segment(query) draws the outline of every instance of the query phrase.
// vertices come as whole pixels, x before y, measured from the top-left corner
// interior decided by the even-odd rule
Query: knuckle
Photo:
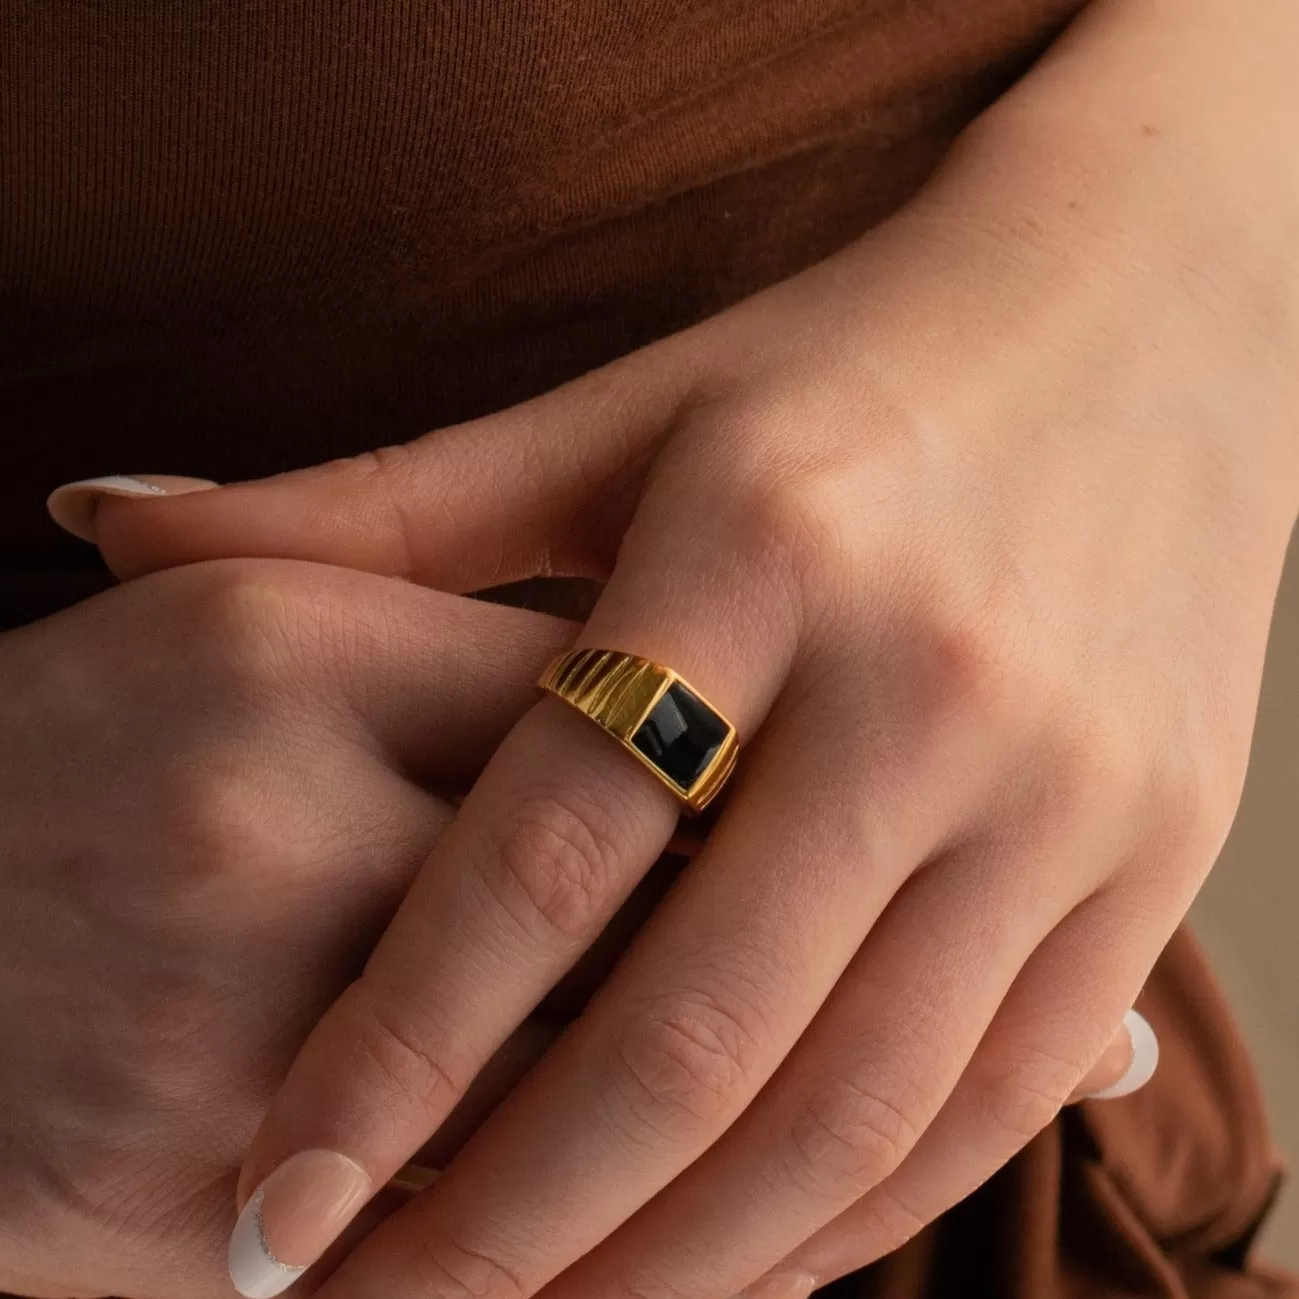
[[[301,654],[297,651],[310,627],[312,617],[309,602],[300,599],[273,566],[247,561],[221,561],[204,565],[202,578],[193,592],[190,627],[205,662],[213,664],[221,679],[246,683],[256,691],[288,681]]]
[[[412,1280],[416,1283],[412,1292],[429,1299],[519,1299],[531,1291],[517,1271],[480,1247],[473,1248],[431,1233],[416,1233],[414,1237],[414,1257],[411,1261]]]
[[[524,800],[506,825],[495,853],[483,872],[497,905],[530,936],[540,929],[570,939],[584,938],[599,924],[616,890],[614,885],[618,861],[625,855],[625,833],[617,813],[601,806],[594,800],[568,793],[533,796]]]
[[[839,1199],[845,1192],[856,1196],[880,1183],[899,1166],[918,1140],[919,1127],[899,1103],[887,1097],[881,1088],[866,1085],[863,1080],[841,1077],[825,1081],[806,1097],[790,1125],[788,1143],[791,1171],[798,1184]]]
[[[756,479],[742,492],[737,493],[725,519],[726,533],[737,553],[773,585],[805,593],[824,589],[842,569],[845,545],[834,512],[826,503],[836,497],[818,475],[806,473]]]
[[[154,791],[163,824],[185,852],[185,872],[178,882],[193,891],[205,877],[262,877],[268,864],[273,863],[278,874],[295,874],[300,865],[311,860],[319,845],[318,834],[296,808],[276,808],[274,794],[268,790],[266,768],[243,750],[232,752],[220,747],[196,754],[184,770],[165,776]]]
[[[391,996],[373,988],[363,976],[348,988],[335,1007],[358,1063],[379,1086],[366,1094],[384,1094],[398,1124],[411,1114],[437,1115],[448,1112],[467,1088],[472,1071],[458,1060],[455,1049],[445,1046],[446,1035],[433,1030],[427,1010],[409,1012]]]
[[[754,1015],[711,995],[693,994],[666,999],[632,1020],[618,1039],[614,1072],[619,1104],[637,1133],[656,1142],[688,1143],[709,1134],[735,1117],[747,1097],[757,1071],[763,1033]]]
[[[936,714],[962,717],[997,727],[1015,726],[1041,702],[1044,683],[1039,680],[1026,647],[1021,642],[1025,620],[1014,610],[1005,610],[989,598],[976,614],[948,621],[935,618],[921,632],[918,641],[925,646],[927,658],[927,689]]]
[[[1225,775],[1214,769],[1214,763],[1204,755],[1184,748],[1163,755],[1148,783],[1150,857],[1156,862],[1177,864],[1193,858],[1206,871],[1218,853],[1238,807],[1243,776]]]
[[[900,1188],[892,1182],[886,1182],[872,1190],[857,1203],[853,1213],[860,1223],[859,1238],[866,1246],[861,1257],[861,1267],[900,1249],[922,1231],[936,1214],[935,1210],[926,1211],[904,1199]],[[897,1177],[894,1182],[905,1180]]]
[[[1052,1123],[1085,1073],[1084,1065],[1041,1051],[1023,1056],[995,1071],[975,1087],[981,1098],[977,1108],[989,1118],[990,1130],[1009,1136],[1016,1151],[1037,1136]]]
[[[421,529],[408,503],[421,496],[411,490],[412,476],[418,470],[418,457],[415,450],[416,445],[394,444],[362,452],[343,460],[336,461],[325,467],[326,472],[344,478],[349,486],[358,486],[375,497],[380,508],[370,512],[369,521],[372,528],[384,529],[383,550],[387,557],[386,569],[393,576],[418,581],[421,567],[418,560],[421,549],[418,540]]]

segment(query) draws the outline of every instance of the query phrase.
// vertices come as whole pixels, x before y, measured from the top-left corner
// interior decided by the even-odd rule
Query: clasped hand
[[[377,1228],[322,1287],[328,1299],[520,1299],[521,1295],[725,1299],[773,1269],[797,1291],[889,1252],[991,1175],[1087,1084],[1222,844],[1241,789],[1273,598],[1294,513],[1293,375],[1246,294],[1187,281],[1181,228],[1134,259],[1074,203],[1043,179],[1028,225],[1007,216],[994,191],[1008,151],[989,167],[977,131],[921,199],[849,250],[725,313],[517,408],[379,452],[268,481],[160,499],[103,498],[93,526],[121,576],[232,554],[312,560],[460,593],[540,572],[590,575],[606,585],[578,644],[626,650],[674,666],[736,721],[745,748],[724,809],[706,843],[582,1015],[432,1186]],[[679,811],[670,794],[584,717],[546,697],[505,734],[358,976],[321,1016],[279,1090],[243,1164],[235,1264],[248,1293],[278,1293],[428,1138],[503,1041],[598,935],[670,839]]]

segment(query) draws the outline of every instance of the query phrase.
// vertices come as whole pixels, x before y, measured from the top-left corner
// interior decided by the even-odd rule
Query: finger
[[[51,493],[46,502],[47,509],[53,521],[75,537],[94,543],[98,534],[100,504],[109,498],[146,499],[181,496],[216,488],[218,484],[209,480],[169,475],[132,476],[115,474],[64,484]]]
[[[731,1131],[630,1222],[548,1287],[547,1299],[596,1293],[620,1299],[633,1295],[687,1293],[724,1299],[744,1287],[897,1171],[952,1093],[1027,959],[1089,885],[1081,873],[1059,870],[1050,879],[1011,868],[985,845],[965,848],[927,866],[894,899],[779,1072]]]
[[[643,859],[654,859],[677,818],[677,803],[664,789],[644,787],[645,772],[618,752],[591,754],[588,721],[547,699],[510,734],[463,805],[459,819],[435,845],[428,862],[358,982],[324,1016],[296,1061],[250,1152],[241,1186],[244,1196],[257,1187],[239,1222],[251,1252],[235,1283],[247,1295],[293,1280],[256,1251],[261,1242],[298,1270],[310,1263],[375,1186],[381,1185],[441,1123],[495,1048],[600,931],[632,888]],[[327,1182],[339,1189],[322,1205],[317,1188]],[[309,1152],[334,1151],[332,1168]],[[261,1222],[249,1237],[249,1213]]]
[[[949,1102],[897,1172],[795,1250],[773,1271],[813,1276],[820,1286],[884,1257],[980,1186],[1046,1127],[1108,1047],[1103,1045],[1148,974],[1168,933],[1150,934],[1143,909],[1116,891],[1093,897],[1061,923],[1027,964]],[[1152,1073],[1150,1045],[1136,1051]],[[1138,1026],[1134,1039],[1146,1032]]]
[[[396,446],[263,480],[173,498],[154,489],[168,480],[153,474],[76,484],[57,490],[49,504],[56,521],[98,544],[110,568],[121,578],[204,559],[240,556],[307,559],[407,578],[424,585],[462,593],[542,573],[603,577],[638,494],[647,447],[672,427],[684,384],[677,368],[653,365],[644,352],[517,407]],[[134,493],[119,490],[134,483],[154,484]],[[95,482],[117,484],[111,495]]]
[[[383,1220],[437,1180],[440,1170],[472,1132],[531,1069],[561,1032],[559,1024],[534,1017],[519,1028],[495,1055],[436,1138],[371,1197],[322,1254],[311,1274],[294,1287],[294,1294],[314,1294]],[[238,1234],[228,1245],[227,1272],[250,1289],[259,1288],[256,1276],[245,1279],[246,1267]]]
[[[1067,1103],[1074,1104],[1086,1100],[1103,1100],[1120,1099],[1139,1090],[1147,1084],[1153,1076],[1159,1060],[1158,1038],[1148,1021],[1136,1009],[1130,1009],[1101,1058],[1070,1096]]]
[[[536,678],[554,654],[572,641],[574,625],[550,616],[433,591],[364,573],[279,561],[232,561],[203,586],[201,616],[216,624],[223,653],[245,653],[266,661],[272,674],[311,676],[313,690],[327,692],[340,720],[358,738],[411,774],[467,787],[517,720],[536,702]]]
[[[248,1238],[255,1244],[280,1236],[295,1267],[306,1265],[374,1186],[382,1184],[437,1127],[484,1061],[589,945],[662,851],[680,811],[678,801],[639,761],[573,708],[548,696],[505,738],[427,864],[361,977],[329,1011],[303,1048],[248,1155],[240,1191],[266,1188],[246,1210],[263,1224]],[[743,735],[751,733],[772,703],[793,657],[799,631],[791,585],[732,566],[698,577],[678,558],[675,581],[656,560],[652,530],[641,529],[583,635],[671,665],[721,707]],[[311,1226],[289,1202],[311,1202]],[[643,604],[618,593],[629,586],[643,594]],[[600,615],[609,597],[623,617]],[[268,1258],[268,1277],[285,1277]],[[338,1189],[334,1199],[323,1196],[326,1182]]]
[[[489,1115],[537,1063],[562,1032],[562,1023],[543,1017],[531,1017],[506,1042],[471,1085],[465,1097],[433,1139],[373,1197],[318,1260],[312,1271],[294,1286],[294,1296],[314,1294],[379,1224],[438,1179],[439,1173]]]
[[[557,1019],[542,1015],[533,1015],[528,1018],[507,1040],[475,1078],[460,1102],[433,1136],[416,1154],[411,1162],[424,1168],[444,1169],[474,1134],[537,1064],[560,1037],[566,1025]]]
[[[809,743],[807,726],[774,724],[709,841],[583,1019],[451,1167],[444,1179],[347,1266],[338,1294],[494,1294],[515,1286],[530,1293],[586,1253],[706,1151],[749,1104],[797,1039],[852,957],[864,932],[955,812],[942,795],[954,782],[930,780],[925,796],[883,767],[856,815],[845,815],[838,763],[853,771],[872,742],[864,735],[827,735],[825,745]],[[537,1171],[525,1180],[516,1176],[519,1166]]]

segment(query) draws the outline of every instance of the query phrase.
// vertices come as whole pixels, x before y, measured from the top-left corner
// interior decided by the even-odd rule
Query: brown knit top
[[[166,471],[230,481],[372,447],[511,403],[695,320],[827,254],[895,208],[927,174],[956,131],[1014,78],[1081,4],[1081,0],[189,0],[6,0],[0,7],[0,422],[7,469],[0,479],[0,626],[65,602],[96,584],[94,557],[45,521],[42,499],[60,481],[114,471]]]
[[[397,441],[522,399],[695,320],[831,252],[896,208],[925,178],[957,131],[1026,67],[1084,0],[2,0],[0,33],[0,626],[17,623],[103,585],[94,553],[47,522],[42,500],[60,481],[117,471],[175,472],[230,481]],[[1255,1083],[1225,1010],[1189,939],[1179,934],[1157,969],[1143,1003],[1163,1042],[1165,1063],[1150,1086],[1128,1102],[1070,1112],[982,1190],[890,1259],[842,1285],[852,1299],[910,1299],[967,1293],[998,1299],[1097,1299],[1108,1294],[1243,1299],[1299,1295],[1299,1284],[1245,1269],[1245,1250],[1272,1188],[1273,1169]]]

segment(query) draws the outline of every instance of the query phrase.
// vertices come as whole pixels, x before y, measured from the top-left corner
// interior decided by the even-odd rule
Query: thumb
[[[643,452],[672,426],[675,404],[659,384],[630,381],[636,367],[616,364],[531,401],[494,415],[431,433],[410,442],[257,481],[219,487],[206,481],[147,474],[83,480],[57,489],[49,500],[50,515],[66,529],[98,545],[110,569],[122,579],[189,562],[230,557],[272,557],[314,561],[405,578],[438,589],[461,593],[539,574],[605,577],[637,498],[648,459]]]
[[[75,537],[95,543],[99,532],[101,503],[109,498],[141,498],[150,499],[179,496],[214,489],[220,485],[210,480],[171,475],[130,475],[114,474],[80,480],[62,485],[54,490],[47,499],[46,506],[53,521]]]

